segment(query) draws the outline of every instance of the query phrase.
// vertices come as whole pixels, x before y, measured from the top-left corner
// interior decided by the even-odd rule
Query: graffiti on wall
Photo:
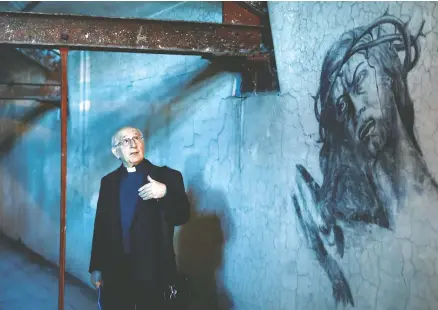
[[[345,227],[354,228],[356,224],[377,225],[386,229],[394,229],[396,212],[403,207],[412,188],[420,189],[419,183],[426,181],[437,187],[425,165],[420,147],[414,134],[414,107],[409,93],[407,81],[408,74],[416,65],[420,57],[419,37],[424,36],[422,32],[424,21],[414,34],[410,32],[409,26],[396,17],[386,13],[370,24],[347,31],[333,44],[326,54],[322,66],[318,91],[315,97],[315,115],[318,122],[321,147],[319,158],[323,178],[321,186],[302,165],[297,165],[297,191],[293,198],[296,213],[311,248],[332,284],[334,297],[337,303],[354,306],[354,299],[348,282],[338,262],[343,257],[346,244]]]

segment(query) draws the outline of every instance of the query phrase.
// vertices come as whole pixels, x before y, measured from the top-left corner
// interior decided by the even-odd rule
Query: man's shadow
[[[223,251],[226,243],[233,235],[233,225],[229,213],[227,200],[223,192],[208,187],[204,180],[199,156],[193,155],[188,158],[185,164],[184,177],[188,180],[187,192],[191,208],[191,217],[189,222],[181,227],[177,236],[178,263],[180,271],[190,277],[190,283],[193,295],[190,304],[189,310],[226,310],[232,308],[232,302],[223,281]]]

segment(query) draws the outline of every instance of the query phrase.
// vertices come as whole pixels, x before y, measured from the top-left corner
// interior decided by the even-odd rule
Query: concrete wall
[[[21,239],[27,246],[53,259],[57,257],[58,253],[57,244],[59,236],[59,206],[60,195],[59,190],[60,158],[59,109],[54,105],[26,100],[0,100],[0,176],[1,191],[0,224],[1,230],[9,236],[15,239]],[[46,74],[42,68],[19,54],[2,50],[0,55],[1,61],[1,83],[45,83],[47,79]],[[51,177],[41,181],[46,175]]]
[[[193,309],[335,309],[337,303],[344,308],[371,309],[436,309],[438,301],[436,202],[438,163],[435,159],[437,141],[435,97],[437,42],[436,4],[432,3],[324,3],[270,2],[269,7],[281,88],[280,94],[265,94],[242,99],[234,97],[238,76],[226,73],[216,74],[206,61],[196,57],[86,52],[73,52],[69,59],[69,101],[70,105],[68,179],[67,270],[86,282],[93,221],[100,178],[119,165],[110,152],[110,137],[116,128],[128,124],[142,128],[146,134],[147,158],[159,165],[165,164],[181,171],[192,203],[192,220],[175,235],[179,267],[194,277],[196,294]],[[48,114],[1,158],[2,203],[0,207],[2,231],[15,238],[20,237],[29,247],[57,262],[59,181],[59,139],[57,113]],[[330,109],[330,100],[341,88],[336,83],[332,95],[318,101],[318,110],[322,111],[326,151],[320,163],[321,137],[312,97],[318,93],[320,82],[330,81],[330,64],[342,60],[342,48],[333,48],[344,33],[357,27],[368,26],[388,10],[390,22],[396,17],[410,22],[406,27],[421,48],[420,58],[410,72],[402,66],[405,53],[401,50],[398,61],[390,44],[360,51],[345,64],[336,81],[344,81],[343,105],[337,95]],[[193,9],[170,12],[172,18],[203,16],[202,20],[220,21],[220,14],[199,14]],[[383,25],[381,34],[394,32],[394,26]],[[424,19],[423,36],[414,37]],[[353,81],[353,75],[358,63],[362,63]]]

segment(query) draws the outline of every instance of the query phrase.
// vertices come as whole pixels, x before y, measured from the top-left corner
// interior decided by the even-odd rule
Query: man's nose
[[[366,111],[367,107],[367,103],[365,99],[361,97],[357,96],[352,96],[350,97],[354,108],[356,117],[360,117],[362,113]]]
[[[134,139],[129,139],[129,146],[132,147],[136,147],[137,145],[137,144]]]

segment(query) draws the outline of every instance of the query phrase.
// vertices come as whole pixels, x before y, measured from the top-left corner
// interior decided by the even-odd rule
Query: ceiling
[[[0,11],[27,11],[45,13],[56,13],[71,14],[116,17],[151,18],[158,19],[167,19],[160,16],[166,16],[166,12],[179,8],[185,8],[196,5],[198,6],[202,3],[203,6],[207,5],[211,10],[216,12],[221,9],[221,2],[207,1],[142,1],[39,1],[8,1],[4,2],[0,2]]]

